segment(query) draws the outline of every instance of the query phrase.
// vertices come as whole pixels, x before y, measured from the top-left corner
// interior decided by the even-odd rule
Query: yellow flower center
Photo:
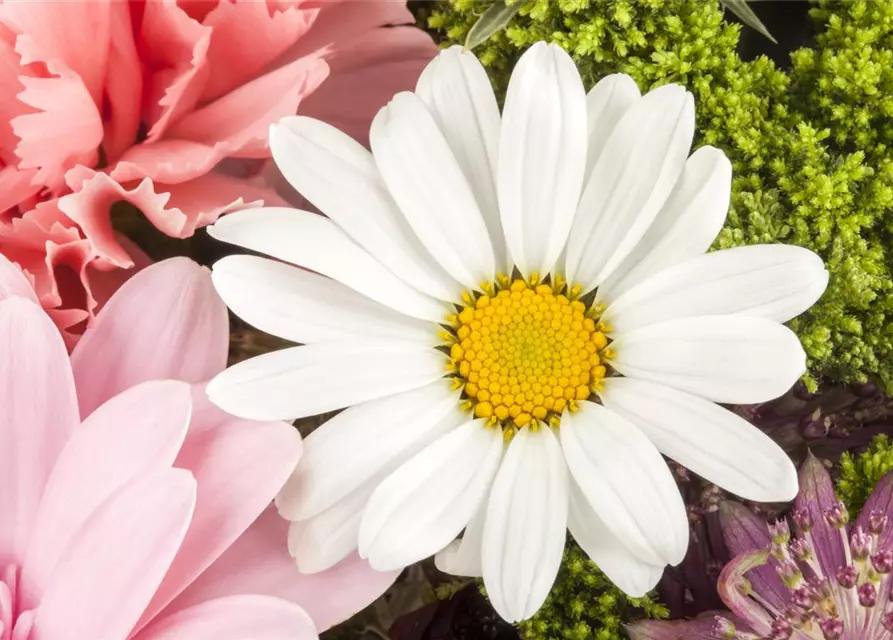
[[[463,388],[467,409],[473,409],[474,415],[508,427],[519,427],[540,421],[557,424],[561,413],[567,408],[574,410],[576,401],[589,398],[606,374],[605,360],[611,356],[607,335],[608,328],[598,322],[598,309],[589,308],[577,296],[578,288],[571,288],[565,296],[566,287],[560,279],[551,284],[539,283],[534,276],[533,281],[500,279],[500,284],[484,287],[485,294],[465,294],[466,304],[457,315],[449,317],[450,369],[455,379],[455,386]]]

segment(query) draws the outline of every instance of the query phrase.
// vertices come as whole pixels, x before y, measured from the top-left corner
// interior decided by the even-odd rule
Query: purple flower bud
[[[871,556],[872,567],[880,574],[886,574],[893,571],[893,552],[883,549]]]
[[[801,570],[793,561],[787,560],[780,560],[779,564],[775,567],[778,574],[787,587],[791,589],[796,588],[802,582],[803,576]]]
[[[785,619],[780,618],[773,621],[768,639],[771,640],[788,640],[792,636],[794,629],[792,625]]]
[[[812,548],[808,541],[804,538],[796,538],[790,542],[789,547],[790,550],[795,559],[802,562],[806,562],[810,560],[812,556]]]
[[[831,507],[824,512],[825,519],[830,526],[837,529],[843,528],[849,522],[849,515],[845,506],[841,501],[835,506]]]
[[[780,519],[773,523],[768,524],[770,534],[773,544],[780,545],[786,545],[790,540],[790,529],[786,520]]]
[[[853,557],[858,560],[864,560],[870,555],[873,541],[872,536],[864,532],[864,530],[859,525],[852,534],[850,541],[850,545]]]
[[[851,566],[841,567],[837,573],[837,580],[841,587],[848,589],[855,588],[858,577],[858,572],[854,566],[850,565]]]
[[[805,585],[802,585],[792,591],[792,602],[803,609],[810,609],[814,603],[814,598],[813,591]]]
[[[864,607],[871,608],[877,604],[877,592],[874,584],[870,582],[866,582],[858,587],[857,592],[860,604]]]
[[[882,534],[888,523],[888,517],[881,511],[876,509],[872,509],[869,515],[869,530],[873,535],[878,536]]]
[[[727,619],[716,615],[712,631],[715,638],[732,640],[736,638],[737,632],[735,625]]]
[[[795,509],[792,514],[792,518],[798,531],[802,535],[804,535],[812,529],[813,525],[812,517],[809,511],[805,509]]]
[[[883,627],[889,631],[893,631],[893,610],[886,612],[881,620]]]
[[[827,618],[819,623],[820,628],[824,636],[825,640],[841,640],[844,630],[844,624],[837,618]]]
[[[827,602],[833,600],[834,594],[830,581],[827,577],[821,580],[813,579],[810,583],[810,588],[812,589],[814,600],[817,602]]]

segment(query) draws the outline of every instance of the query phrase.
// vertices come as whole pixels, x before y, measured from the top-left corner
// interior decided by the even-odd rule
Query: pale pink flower
[[[103,0],[0,2],[0,91],[5,97],[0,106],[0,251],[17,261],[34,281],[44,307],[65,311],[54,318],[72,342],[101,304],[91,280],[96,273],[133,268],[136,257],[112,230],[111,206],[123,200],[134,205],[161,231],[173,237],[187,237],[222,214],[252,205],[281,203],[259,174],[223,167],[232,162],[250,162],[258,173],[269,154],[266,135],[270,123],[299,111],[325,120],[364,141],[372,116],[395,92],[411,88],[436,49],[429,36],[411,26],[412,18],[403,0],[156,0],[137,2]],[[71,274],[66,283],[59,282],[59,269]]]
[[[205,401],[203,381],[225,366],[228,332],[226,310],[213,292],[208,271],[181,257],[154,265],[134,276],[111,298],[70,358],[57,330],[38,305],[28,283],[11,263],[0,257],[0,337],[4,344],[0,367],[0,640],[302,640],[344,619],[376,598],[396,576],[374,572],[355,555],[321,576],[301,576],[286,549],[287,526],[268,505],[294,467],[302,449],[299,435],[288,423],[244,421],[225,414]]]

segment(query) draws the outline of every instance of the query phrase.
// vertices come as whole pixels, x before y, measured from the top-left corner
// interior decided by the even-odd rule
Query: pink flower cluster
[[[373,114],[397,91],[411,88],[436,49],[428,36],[411,26],[412,17],[402,0],[181,0],[50,2],[0,2],[0,186],[0,252],[23,268],[37,294],[71,347],[104,300],[141,261],[141,253],[115,232],[112,208],[117,202],[130,202],[158,229],[171,237],[186,237],[229,211],[279,200],[258,169],[268,156],[267,129],[272,122],[299,111],[328,121],[363,141]]]

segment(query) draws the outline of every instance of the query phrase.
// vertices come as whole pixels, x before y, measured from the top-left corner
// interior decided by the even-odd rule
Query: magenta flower
[[[11,263],[0,257],[0,337],[4,344],[0,367],[0,586],[0,640],[245,640],[305,640],[351,615],[379,595],[396,576],[374,572],[354,555],[321,576],[301,576],[287,550],[287,526],[269,505],[302,453],[300,437],[288,423],[239,420],[220,411],[204,399],[204,381],[225,366],[228,334],[226,309],[213,291],[208,271],[181,257],[154,265],[137,274],[111,298],[70,358],[58,331],[39,305],[25,278]]]
[[[725,540],[734,556],[719,576],[718,590],[731,615],[723,613],[688,622],[643,622],[630,626],[631,640],[893,640],[893,608],[888,606],[893,596],[893,525],[888,516],[893,500],[893,473],[882,478],[856,520],[851,524],[846,507],[835,495],[831,478],[822,463],[810,454],[800,471],[800,489],[791,518],[795,533],[786,519],[768,525],[739,503],[724,503],[722,524]]]

